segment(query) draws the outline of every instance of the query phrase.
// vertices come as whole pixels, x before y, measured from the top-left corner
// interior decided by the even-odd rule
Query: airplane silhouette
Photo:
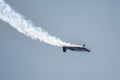
[[[82,47],[70,46],[63,46],[63,52],[66,52],[67,50],[68,49],[74,51],[79,51],[90,52],[90,49],[85,48],[85,44],[84,43]]]

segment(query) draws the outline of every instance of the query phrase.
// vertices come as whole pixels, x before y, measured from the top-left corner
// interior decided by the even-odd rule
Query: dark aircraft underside
[[[84,47],[79,47],[67,46],[63,46],[63,52],[66,52],[67,50],[68,49],[74,51],[79,51],[90,52],[90,50],[86,48],[83,46]]]

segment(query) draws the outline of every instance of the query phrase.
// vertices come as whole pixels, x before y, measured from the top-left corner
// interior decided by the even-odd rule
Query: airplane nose
[[[90,49],[85,50],[88,52],[90,52]]]
[[[90,52],[90,49],[87,51]]]

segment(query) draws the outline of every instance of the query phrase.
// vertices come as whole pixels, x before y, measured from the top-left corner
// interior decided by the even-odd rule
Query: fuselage
[[[67,49],[74,51],[81,51],[90,52],[90,50],[84,47],[80,47],[68,46],[63,46],[63,52],[66,52]]]

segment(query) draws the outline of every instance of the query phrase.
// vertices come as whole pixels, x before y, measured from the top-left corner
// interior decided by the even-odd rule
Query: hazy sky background
[[[120,0],[5,0],[10,6],[23,15],[29,20],[33,21],[33,23],[39,27],[40,26],[49,33],[59,38],[64,41],[82,45],[85,43],[87,47],[91,49],[91,53],[80,52],[76,52],[68,51],[64,54],[61,47],[52,46],[27,37],[11,27],[10,25],[0,20],[0,80],[120,80]]]

